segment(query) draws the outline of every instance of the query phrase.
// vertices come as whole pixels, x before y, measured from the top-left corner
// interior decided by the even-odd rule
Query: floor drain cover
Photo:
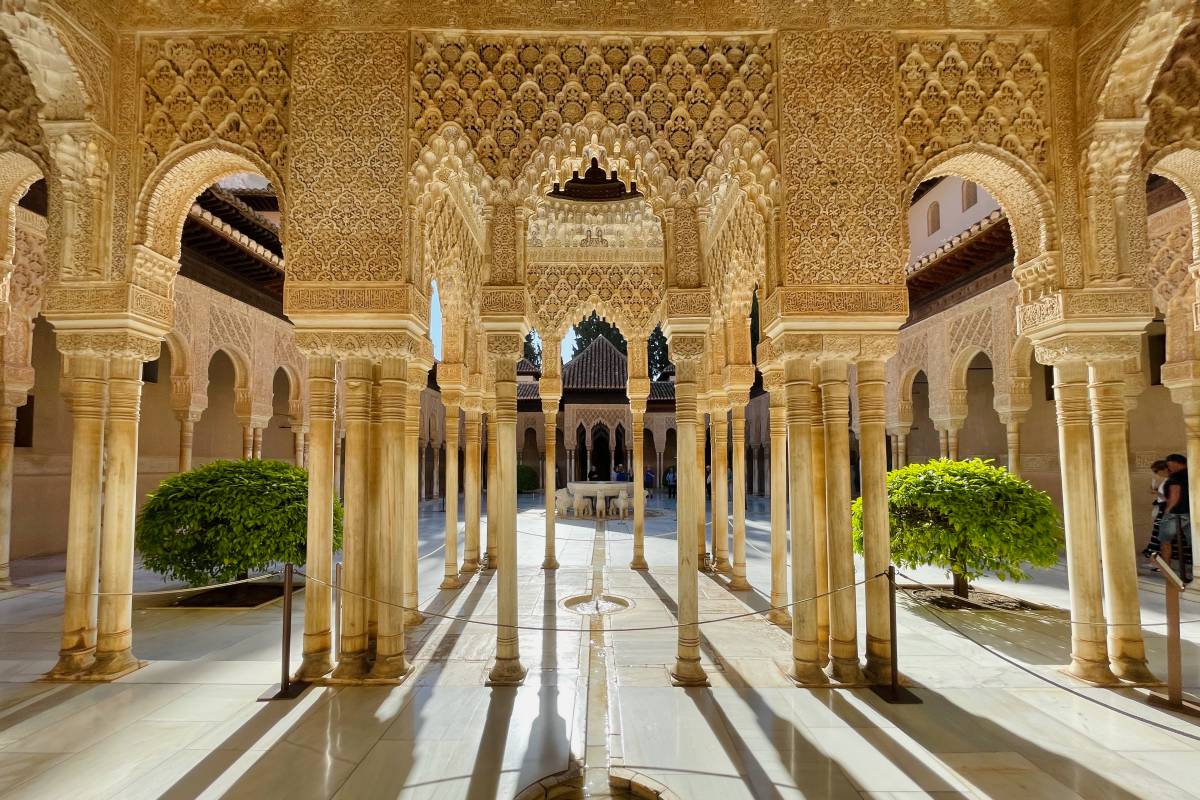
[[[564,608],[580,615],[600,615],[616,613],[631,607],[631,601],[615,595],[603,594],[598,596],[590,595],[574,596],[563,601]]]

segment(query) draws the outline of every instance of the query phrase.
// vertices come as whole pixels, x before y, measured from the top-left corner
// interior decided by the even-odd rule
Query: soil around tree
[[[1043,611],[1046,607],[1002,594],[971,588],[967,599],[954,596],[949,588],[918,588],[904,589],[913,598],[923,604],[927,604],[942,610],[967,611]]]
[[[171,606],[181,608],[256,608],[283,597],[284,589],[281,582],[253,582],[233,585],[192,593],[175,601]],[[301,589],[303,585],[294,585],[293,591]]]

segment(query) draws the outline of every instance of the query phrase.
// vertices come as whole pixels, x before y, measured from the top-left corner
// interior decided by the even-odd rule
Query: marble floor
[[[631,523],[560,520],[557,529],[558,571],[543,572],[544,518],[540,496],[521,498],[519,520],[521,653],[530,675],[520,688],[488,688],[483,684],[494,648],[495,574],[477,574],[460,590],[440,592],[442,513],[431,503],[421,513],[421,607],[461,620],[432,617],[409,634],[413,674],[398,687],[312,687],[296,700],[261,703],[255,699],[278,678],[280,605],[237,611],[168,608],[162,596],[135,603],[135,652],[150,664],[112,685],[39,683],[55,659],[61,602],[61,559],[34,559],[14,565],[26,589],[0,593],[0,798],[498,798],[560,796],[556,780],[582,781],[589,797],[626,797],[608,776],[633,782],[641,796],[701,798],[1153,798],[1200,798],[1200,724],[1145,705],[1142,690],[1083,688],[1056,671],[1068,653],[1066,613],[931,612],[904,596],[899,602],[900,664],[923,704],[891,706],[863,689],[797,690],[786,678],[789,633],[756,616],[702,624],[702,657],[711,688],[672,689],[666,668],[674,659],[675,509],[655,504],[647,521],[647,572],[630,571]],[[751,497],[747,562],[754,592],[731,593],[722,577],[700,575],[702,621],[767,607],[769,510],[765,500]],[[1020,586],[982,579],[979,584],[1056,608],[1066,608],[1066,571],[1050,568]],[[1164,595],[1148,575],[1141,593],[1152,669],[1165,674]],[[601,620],[567,610],[564,599],[598,591],[621,596],[631,607]],[[1185,627],[1185,684],[1200,688],[1200,623]],[[153,574],[137,571],[137,590],[168,588]],[[1188,598],[1182,616],[1200,620],[1200,602]],[[944,582],[932,569],[914,575],[919,580]]]

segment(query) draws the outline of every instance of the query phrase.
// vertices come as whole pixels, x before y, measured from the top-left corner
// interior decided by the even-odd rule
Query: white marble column
[[[405,469],[405,510],[403,549],[404,574],[405,626],[416,626],[424,622],[425,616],[418,610],[419,600],[418,562],[419,554],[419,528],[420,506],[418,473],[412,469]],[[406,413],[405,459],[406,464],[415,466],[419,463],[418,454],[421,420],[421,397],[428,381],[428,371],[431,365],[410,359],[408,363],[408,391]]]
[[[134,554],[134,534],[137,498],[138,432],[142,383],[141,378],[143,358],[122,351],[109,359],[109,396],[107,428],[105,439],[104,481],[100,565],[100,591],[96,659],[90,674],[113,680],[137,669],[140,665],[132,650],[132,601]],[[158,342],[153,342],[154,351],[158,349]]]
[[[713,546],[713,569],[719,573],[733,574],[733,565],[729,558],[728,441],[729,426],[726,411],[723,407],[713,406],[711,453],[711,519]]]
[[[543,479],[546,521],[545,528],[545,545],[543,569],[557,569],[559,565],[556,555],[555,541],[556,533],[556,506],[555,499],[556,483],[555,478],[557,411],[559,398],[543,397],[544,433],[545,441]]]
[[[433,450],[432,487],[432,495],[433,499],[438,499],[441,495],[441,475],[440,470],[441,450],[440,446],[435,446]]]
[[[373,363],[365,357],[351,357],[344,362],[346,439],[345,444],[343,551],[343,594],[339,632],[338,662],[332,678],[352,681],[364,677],[368,670],[367,602],[369,559],[368,515],[369,511],[369,462]]]
[[[250,459],[254,457],[254,430],[252,426],[249,422],[243,422],[242,427],[242,459]]]
[[[850,587],[855,581],[850,513],[849,406],[848,361],[834,357],[821,362],[821,386],[825,432],[826,460],[826,510],[829,540],[828,551],[831,591],[836,592],[830,596],[831,677],[842,683],[858,683],[864,680],[858,657],[857,638],[856,590]]]
[[[732,576],[729,588],[738,591],[750,590],[751,586],[747,579],[746,556],[746,502],[747,492],[745,426],[745,412],[749,397],[749,389],[729,388],[728,394],[731,411],[730,427],[733,456],[733,491],[732,495],[733,533]]]
[[[488,333],[488,351],[493,360],[495,401],[496,483],[491,485],[489,501],[494,493],[495,518],[489,519],[489,549],[494,542],[496,555],[497,623],[496,660],[489,673],[488,685],[518,685],[523,682],[526,671],[519,658],[517,575],[516,508],[516,475],[517,469],[516,446],[516,365],[522,352],[523,336],[515,333],[492,334]]]
[[[1148,667],[1141,625],[1137,570],[1129,471],[1128,420],[1125,392],[1124,358],[1114,357],[1093,359],[1089,365],[1089,395],[1090,399],[1104,595],[1109,624],[1107,642],[1111,670],[1119,679],[1140,682],[1157,682]],[[1132,357],[1140,351],[1140,338],[1129,337],[1127,350]]]
[[[465,440],[464,455],[464,513],[465,529],[464,558],[461,572],[467,574],[478,572],[480,565],[480,529],[481,523],[480,480],[481,458],[480,448],[481,430],[480,410],[477,396],[465,407],[464,420],[464,436]]]
[[[253,426],[252,431],[252,458],[261,460],[263,456],[263,446],[264,428],[261,426]]]
[[[176,416],[180,424],[179,449],[177,466],[179,472],[188,472],[192,467],[194,431],[194,424],[201,418],[201,411],[189,409],[176,410]]]
[[[309,433],[307,534],[305,574],[314,579],[305,584],[303,659],[296,677],[305,680],[316,680],[332,670],[332,604],[331,599],[333,528],[333,502],[335,491],[335,359],[330,355],[314,353],[308,355]]]
[[[710,551],[706,549],[707,510],[706,493],[706,473],[705,446],[707,439],[707,430],[706,415],[708,411],[707,401],[697,397],[697,433],[695,441],[695,461],[697,471],[698,491],[698,510],[695,516],[697,555],[697,569],[706,570],[711,569]],[[715,563],[715,552],[711,552],[712,560]],[[711,474],[707,477],[711,482]],[[711,493],[711,484],[708,489]]]
[[[496,536],[496,525],[493,524],[497,517],[498,511],[495,505],[497,494],[499,493],[501,480],[497,473],[498,465],[497,459],[498,455],[496,413],[493,399],[487,411],[486,438],[487,486],[486,497],[487,510],[486,517],[487,523],[485,529],[486,541],[484,569],[495,569],[498,556],[498,544]]]
[[[408,367],[405,358],[385,357],[380,364],[379,375],[380,464],[379,523],[379,540],[375,568],[375,590],[380,600],[377,613],[376,654],[370,677],[379,680],[397,680],[409,672],[406,656],[404,598],[404,522],[406,515],[404,489],[408,468],[405,462],[405,440],[407,424]]]
[[[306,466],[305,459],[305,439],[306,435],[303,427],[297,427],[293,422],[293,460],[295,466],[303,468]]]
[[[813,514],[815,575],[817,600],[815,604],[817,613],[818,663],[823,667],[829,662],[830,630],[830,578],[828,553],[829,537],[826,509],[826,463],[825,430],[822,398],[815,365],[810,400],[811,422],[810,426],[811,482],[811,494]]]
[[[792,612],[782,607],[788,604],[787,535],[789,525],[787,495],[784,483],[787,476],[785,469],[786,446],[788,427],[785,383],[782,365],[771,364],[763,368],[763,386],[768,393],[769,407],[769,431],[773,444],[771,456],[779,461],[771,477],[779,484],[771,491],[771,581],[770,604],[774,609],[768,613],[768,619],[775,624],[790,625]],[[815,649],[815,623],[810,634]],[[811,609],[813,616],[815,622],[815,609]],[[811,513],[807,517],[811,526]]]
[[[866,676],[877,684],[890,683],[892,670],[889,589],[886,579],[871,577],[886,571],[891,562],[888,501],[886,486],[887,467],[886,446],[885,362],[882,358],[868,358],[857,361],[856,369],[860,439],[860,479],[862,494],[865,576],[868,580],[864,587],[866,603]]]
[[[1018,477],[1021,473],[1020,459],[1021,455],[1021,426],[1024,420],[1024,413],[1016,412],[1011,412],[1000,415],[1006,430],[1007,470]]]
[[[446,454],[445,475],[445,502],[444,523],[445,527],[444,558],[444,577],[439,589],[455,589],[461,586],[458,569],[458,451],[459,425],[459,395],[444,391],[445,415],[444,433]]]
[[[18,405],[4,401],[0,406],[0,589],[12,587],[10,562],[11,552],[13,468],[15,432]]]
[[[637,570],[647,570],[648,566],[644,553],[645,513],[644,423],[644,414],[645,400],[635,407],[631,399],[633,452],[632,465],[633,475],[634,531],[633,552],[630,568]]]

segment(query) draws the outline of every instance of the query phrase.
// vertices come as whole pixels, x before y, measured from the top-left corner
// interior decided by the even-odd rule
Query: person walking
[[[1166,504],[1165,483],[1170,474],[1166,460],[1157,460],[1150,465],[1153,475],[1150,491],[1154,497],[1151,516],[1151,530],[1148,545],[1142,552],[1146,558],[1151,559],[1161,551],[1160,534],[1160,523]],[[1152,570],[1157,571],[1157,567],[1152,567]]]
[[[1193,580],[1192,553],[1190,530],[1190,504],[1186,456],[1179,454],[1170,454],[1166,459],[1169,475],[1164,483],[1165,493],[1165,507],[1160,523],[1159,537],[1164,559],[1170,563],[1173,550],[1177,551],[1180,567],[1180,577],[1186,584]]]

